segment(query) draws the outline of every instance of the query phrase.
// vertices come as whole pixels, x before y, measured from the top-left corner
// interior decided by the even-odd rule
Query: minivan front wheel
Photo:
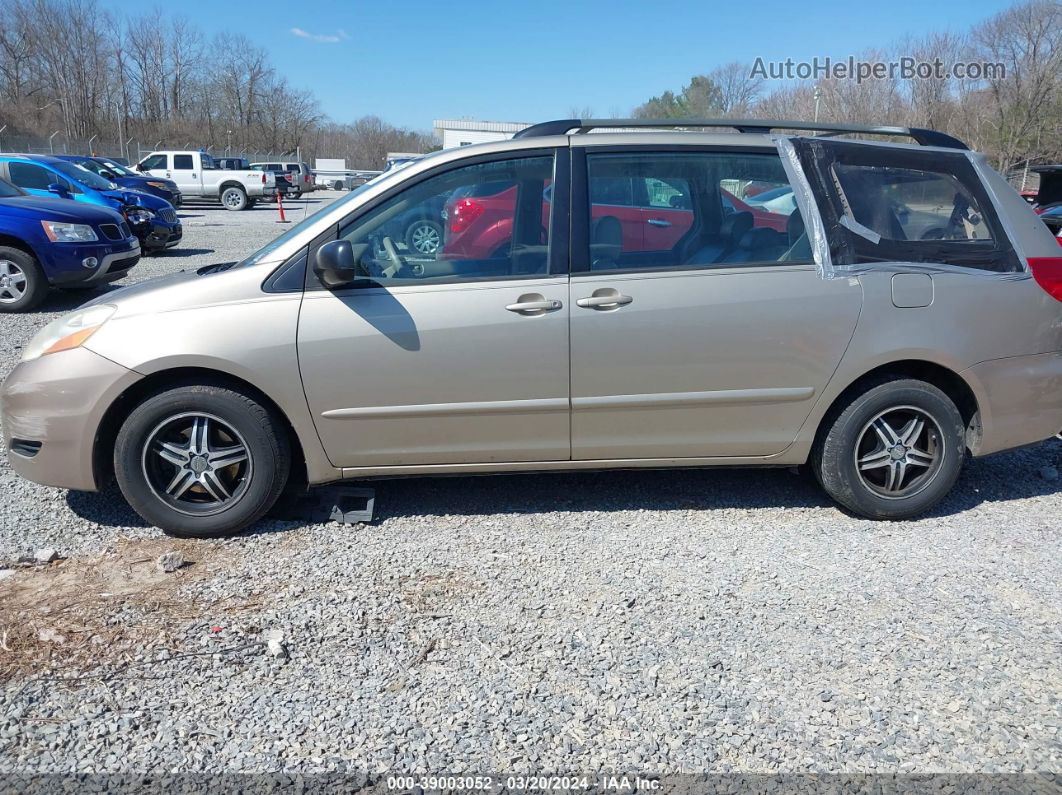
[[[819,481],[830,496],[843,506],[865,517],[879,519],[902,519],[924,513],[945,497],[957,480],[965,454],[965,427],[962,417],[953,401],[937,387],[913,378],[883,382],[856,396],[833,418],[813,451],[812,463]]]
[[[207,538],[239,532],[261,518],[272,506],[285,486],[290,468],[290,444],[282,423],[273,412],[242,393],[215,385],[184,385],[156,394],[137,406],[122,425],[115,444],[114,467],[119,487],[132,508],[148,522],[175,536]]]

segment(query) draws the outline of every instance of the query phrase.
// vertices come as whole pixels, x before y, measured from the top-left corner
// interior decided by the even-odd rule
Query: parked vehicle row
[[[32,340],[0,393],[4,437],[13,469],[34,482],[93,491],[114,477],[128,502],[146,521],[182,536],[213,536],[240,530],[265,515],[287,484],[399,475],[654,467],[809,466],[826,492],[849,511],[874,519],[899,519],[927,512],[950,492],[966,459],[1045,440],[1062,429],[1062,254],[1048,230],[1004,179],[957,140],[934,131],[781,121],[698,122],[699,127],[733,125],[739,133],[636,132],[644,120],[560,121],[533,126],[509,140],[441,152],[389,172],[302,222],[242,262],[126,287],[52,323]],[[443,239],[432,257],[392,237],[413,218],[443,220]],[[921,147],[844,138],[842,133],[912,136]],[[828,131],[829,137],[776,136],[778,129]],[[617,127],[602,135],[568,134],[589,126]]]
[[[143,191],[125,188],[70,160],[57,157],[37,155],[0,154],[0,177],[33,196],[52,196],[114,209],[124,218],[138,239],[145,254],[176,246],[182,238],[183,230],[174,208],[168,201]]]
[[[314,191],[317,187],[311,170],[306,163],[290,161],[274,162],[264,163],[252,163],[251,168],[255,170],[273,173],[279,185],[282,179],[288,186],[288,192],[295,198]]]
[[[191,199],[219,201],[228,210],[239,211],[251,208],[260,199],[272,197],[276,192],[276,179],[272,173],[250,169],[242,170],[227,170],[217,168],[213,159],[207,152],[166,150],[150,153],[137,164],[136,168],[140,173],[174,182],[185,200]]]
[[[106,205],[71,201],[63,198],[33,196],[0,178],[0,312],[19,312],[28,310],[39,304],[52,286],[63,289],[85,289],[122,278],[139,262],[142,245],[127,220],[116,210]]]

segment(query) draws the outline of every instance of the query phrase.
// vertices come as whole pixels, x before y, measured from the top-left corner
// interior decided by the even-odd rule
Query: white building
[[[436,120],[432,122],[436,139],[441,141],[442,148],[446,149],[480,143],[511,139],[515,133],[529,126],[531,123],[517,122],[499,122],[464,119]]]

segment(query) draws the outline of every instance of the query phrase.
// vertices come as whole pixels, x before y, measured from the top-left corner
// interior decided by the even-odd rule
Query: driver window
[[[340,237],[365,248],[358,265],[364,277],[378,284],[415,284],[459,280],[516,278],[548,274],[551,205],[547,191],[553,177],[553,156],[540,156],[474,164],[436,175],[413,185],[340,229]]]

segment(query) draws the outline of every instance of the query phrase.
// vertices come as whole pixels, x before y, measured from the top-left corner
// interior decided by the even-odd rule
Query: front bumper
[[[1055,436],[1062,428],[1062,351],[1033,355],[1010,357],[983,362],[960,372],[974,390],[981,416],[982,436],[974,454],[983,455],[1039,442]]]
[[[133,267],[138,263],[141,256],[141,248],[138,240],[134,238],[126,245],[126,249],[115,251],[109,246],[102,250],[110,253],[102,254],[96,248],[79,251],[76,257],[95,256],[99,263],[94,269],[76,268],[67,268],[57,273],[50,274],[50,283],[58,287],[80,284],[102,284],[122,278]]]
[[[143,231],[143,237],[140,237],[141,230],[136,230],[143,248],[148,251],[155,251],[176,246],[183,237],[183,226],[179,223],[172,223],[151,221]]]
[[[142,376],[84,348],[78,348],[19,363],[0,387],[0,423],[11,466],[21,476],[39,484],[77,490],[93,491],[97,489],[94,465],[94,446],[96,435],[105,412],[118,396]]]

